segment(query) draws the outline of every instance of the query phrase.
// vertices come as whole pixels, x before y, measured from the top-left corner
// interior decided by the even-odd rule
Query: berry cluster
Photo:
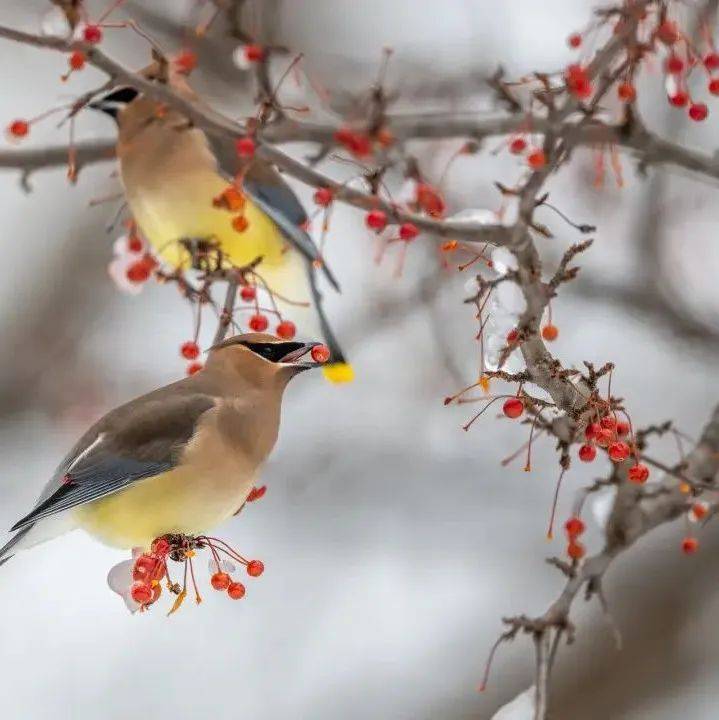
[[[170,534],[154,540],[148,552],[144,552],[135,557],[132,567],[132,581],[127,594],[139,607],[140,611],[145,611],[158,600],[162,593],[162,580],[166,579],[166,589],[177,597],[168,614],[172,614],[180,607],[188,592],[187,582],[189,573],[197,603],[202,602],[196,582],[193,560],[198,550],[208,550],[211,555],[211,567],[214,571],[209,581],[215,590],[226,592],[231,599],[240,599],[246,594],[245,586],[230,575],[236,569],[232,562],[238,562],[243,565],[248,576],[259,577],[264,571],[264,564],[259,560],[247,560],[222,540],[205,536],[193,536]],[[169,560],[183,564],[183,581],[182,585],[171,580],[168,564]]]
[[[597,454],[597,447],[604,449],[611,460],[616,463],[625,462],[633,453],[636,457],[636,450],[624,439],[629,437],[631,433],[631,427],[629,423],[624,421],[618,421],[612,413],[605,415],[598,420],[587,425],[584,433],[586,442],[579,447],[578,456],[581,461],[587,463],[594,461]],[[644,484],[649,478],[649,468],[638,460],[628,471],[629,480],[637,484]]]
[[[715,50],[711,37],[706,33],[702,34],[707,48],[703,51],[694,45],[689,37],[682,31],[677,22],[661,14],[645,12],[638,22],[638,36],[644,42],[627,50],[628,59],[618,76],[616,83],[617,98],[623,103],[628,104],[635,102],[637,98],[635,79],[643,58],[650,55],[661,56],[668,102],[675,108],[686,108],[688,117],[695,122],[705,121],[710,111],[705,103],[692,98],[689,88],[689,76],[696,71],[705,72],[708,78],[706,88],[711,95],[719,95],[719,78],[712,74],[719,69],[719,55]],[[586,101],[592,97],[594,89],[585,66],[575,63],[568,66],[564,73],[565,87],[570,94],[579,100]],[[579,33],[572,33],[567,40],[569,47],[578,51],[584,44],[584,36]],[[619,19],[613,28],[615,32],[622,31],[624,20]]]
[[[568,519],[564,526],[565,531],[568,539],[567,554],[572,560],[577,561],[584,557],[586,551],[584,545],[579,541],[579,537],[585,532],[585,525],[583,521],[580,517],[575,515]]]

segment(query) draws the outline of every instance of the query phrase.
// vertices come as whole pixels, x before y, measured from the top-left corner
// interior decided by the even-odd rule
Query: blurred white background
[[[475,372],[474,323],[460,276],[438,276],[431,239],[413,244],[402,279],[392,278],[392,262],[376,267],[360,213],[343,207],[334,216],[328,256],[344,287],[342,296],[328,296],[330,312],[357,371],[355,384],[331,387],[319,376],[303,375],[287,392],[280,441],[264,475],[269,493],[219,532],[268,568],[240,604],[206,591],[204,603],[166,619],[160,607],[133,618],[105,584],[105,574],[123,555],[76,532],[16,558],[0,570],[0,657],[3,717],[15,720],[124,718],[141,714],[158,718],[349,719],[484,718],[531,682],[532,645],[524,637],[501,649],[487,693],[476,693],[488,649],[501,630],[501,616],[543,610],[563,582],[543,558],[563,551],[561,537],[549,544],[543,539],[557,470],[553,448],[538,441],[531,475],[498,462],[525,440],[525,430],[487,415],[466,434],[460,428],[472,409],[442,407],[442,400]],[[5,278],[0,285],[1,368],[0,391],[0,525],[8,527],[27,511],[55,465],[89,423],[116,404],[182,376],[177,349],[192,331],[190,312],[174,291],[155,284],[135,298],[119,294],[105,274],[115,236],[104,232],[117,204],[88,208],[88,200],[119,190],[110,163],[83,169],[77,186],[68,186],[63,169],[34,173],[29,194],[22,191],[16,170],[0,174]],[[626,187],[593,188],[593,153],[586,151],[549,184],[553,202],[576,221],[598,224],[595,247],[583,259],[582,279],[552,304],[560,335],[554,349],[566,364],[616,362],[615,385],[640,425],[673,417],[685,432],[695,435],[719,397],[714,381],[719,345],[716,232],[719,209],[712,183],[661,170],[639,178],[631,158],[622,158]],[[309,68],[331,91],[361,89],[372,82],[383,46],[395,48],[389,83],[403,93],[398,107],[489,110],[493,105],[480,80],[502,63],[510,74],[556,70],[568,62],[566,35],[585,26],[594,3],[580,0],[494,2],[482,0],[413,1],[298,0],[265,4],[275,39],[305,54]],[[716,718],[719,602],[712,580],[718,543],[710,525],[696,558],[681,558],[678,526],[666,530],[630,553],[608,577],[606,592],[625,641],[619,654],[597,606],[577,606],[577,644],[562,653],[556,681],[556,718]],[[2,42],[0,120],[32,115],[99,83],[102,75],[89,68],[61,85],[62,56]],[[446,185],[451,209],[497,206],[492,180],[512,183],[520,173],[516,159],[488,152],[500,144],[491,140],[481,155],[456,162]],[[198,84],[212,102],[249,111],[250,86],[229,60],[233,47],[219,24],[201,45]],[[640,109],[654,130],[710,152],[716,147],[719,106],[701,128],[676,119],[664,100],[658,74],[640,87]],[[170,49],[178,49],[189,0],[136,1],[125,10]],[[48,4],[42,0],[4,2],[2,23],[36,32]],[[107,31],[105,47],[133,68],[146,64],[145,44],[126,30]],[[428,177],[437,179],[459,140],[413,146]],[[546,210],[541,217],[557,234],[540,248],[550,264],[578,234]],[[574,491],[602,468],[573,467],[561,498],[560,517],[566,516]],[[78,138],[112,137],[108,120],[87,112],[78,120]],[[21,147],[62,144],[67,135],[47,121]],[[667,442],[655,452],[674,463],[676,450]],[[312,193],[295,186],[309,207]],[[656,276],[658,261],[670,272]],[[91,2],[97,16],[105,3]]]

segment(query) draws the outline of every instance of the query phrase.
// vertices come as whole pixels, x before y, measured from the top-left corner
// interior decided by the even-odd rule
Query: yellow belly
[[[304,264],[298,253],[290,249],[273,221],[248,199],[243,212],[248,224],[242,233],[232,227],[232,220],[237,214],[213,206],[213,199],[218,197],[229,184],[217,174],[206,171],[199,171],[193,175],[183,174],[164,181],[160,188],[132,183],[133,192],[127,194],[129,208],[142,233],[160,257],[171,267],[188,268],[190,257],[179,241],[183,239],[207,239],[218,243],[226,259],[234,265],[241,267],[262,256],[263,260],[256,272],[274,289],[296,301],[307,301]]]
[[[148,547],[155,538],[168,533],[202,534],[207,532],[234,514],[244,502],[253,484],[253,476],[248,472],[227,476],[219,469],[210,477],[198,476],[196,471],[188,467],[180,467],[166,473],[139,481],[126,489],[74,509],[73,513],[79,526],[105,544],[121,548]],[[236,469],[227,468],[227,473],[237,473]]]
[[[161,186],[133,185],[133,193],[128,193],[128,203],[134,218],[145,236],[160,256],[173,267],[187,266],[188,255],[179,242],[184,239],[205,239],[217,242],[232,263],[241,266],[262,255],[268,265],[276,265],[282,261],[285,244],[275,224],[248,199],[242,212],[247,222],[246,230],[240,232],[232,226],[233,219],[240,213],[214,207],[212,201],[228,187],[228,183],[215,173],[202,170],[192,174],[184,173],[163,182]]]

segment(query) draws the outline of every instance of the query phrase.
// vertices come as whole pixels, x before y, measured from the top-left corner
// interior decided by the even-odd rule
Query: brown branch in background
[[[604,548],[575,568],[558,597],[542,615],[533,618],[522,616],[504,619],[506,624],[531,634],[538,646],[537,697],[537,713],[541,709],[545,714],[535,714],[536,719],[546,718],[546,701],[552,666],[549,654],[545,652],[547,644],[557,636],[567,632],[568,643],[572,638],[573,628],[570,619],[570,611],[575,600],[582,590],[586,591],[587,599],[599,594],[602,579],[613,561],[654,528],[674,520],[686,511],[692,500],[681,490],[680,483],[673,475],[666,475],[660,483],[662,492],[645,493],[643,488],[626,481],[626,467],[616,470],[621,478],[617,499],[608,523]],[[700,440],[687,458],[687,476],[701,482],[712,483],[719,469],[719,404],[705,427]]]
[[[218,326],[213,341],[213,345],[217,345],[224,340],[228,328],[232,322],[233,310],[236,301],[239,282],[237,275],[233,273],[228,276],[224,303],[218,321]]]

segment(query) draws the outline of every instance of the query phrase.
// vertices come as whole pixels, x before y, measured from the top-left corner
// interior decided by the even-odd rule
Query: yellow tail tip
[[[353,367],[351,364],[343,362],[338,362],[336,363],[330,363],[322,367],[322,371],[325,378],[331,383],[336,384],[349,383],[353,381],[355,376]]]

